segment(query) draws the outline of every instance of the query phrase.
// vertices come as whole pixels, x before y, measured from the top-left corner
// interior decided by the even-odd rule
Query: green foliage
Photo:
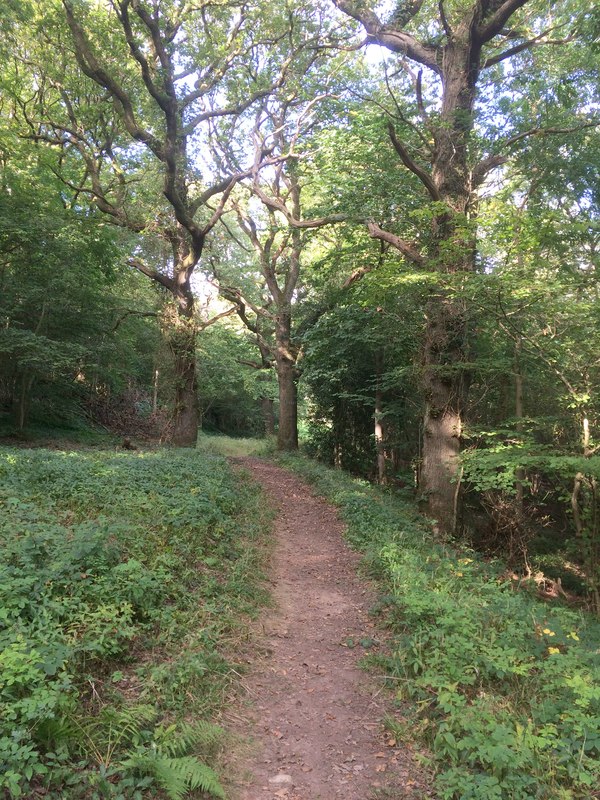
[[[191,791],[199,789],[217,798],[225,798],[225,793],[214,771],[209,767],[192,757],[182,757],[172,758],[161,754],[157,751],[153,750],[143,754],[137,754],[122,762],[123,767],[142,773],[150,774],[171,800],[182,800]]]
[[[29,419],[62,425],[80,421],[90,395],[105,397],[138,383],[148,387],[152,374],[152,344],[155,348],[159,332],[144,319],[126,314],[128,308],[151,309],[157,300],[154,292],[140,282],[139,276],[115,269],[120,259],[124,258],[117,235],[92,209],[66,208],[59,183],[45,171],[39,152],[0,130],[0,151],[7,147],[12,157],[4,161],[0,171],[5,188],[0,201],[0,412],[14,413],[16,427],[23,428]]]
[[[69,785],[70,798],[87,797],[86,787],[96,786],[102,797],[154,797],[152,787],[161,786],[169,797],[178,798],[198,787],[218,797],[224,796],[214,773],[206,766],[220,738],[219,730],[203,721],[218,707],[232,672],[222,652],[221,639],[232,634],[238,615],[252,612],[261,597],[259,555],[253,543],[265,529],[264,514],[254,491],[229,473],[222,458],[208,453],[171,451],[131,455],[109,453],[6,450],[0,451],[0,577],[0,787],[12,797],[24,797],[40,785],[58,799]],[[180,721],[189,715],[201,721],[192,727]]]
[[[199,389],[199,399],[202,412],[202,426],[204,430],[213,431],[232,436],[257,436],[263,433],[264,427],[259,398],[264,397],[274,398],[276,394],[276,378],[273,370],[257,369],[251,366],[258,358],[257,348],[239,331],[226,324],[216,324],[203,331],[198,338],[197,357],[198,370],[201,377]]]
[[[589,798],[600,777],[600,625],[580,612],[565,607],[546,605],[522,591],[515,591],[496,566],[472,554],[435,541],[426,522],[418,516],[411,504],[304,460],[287,458],[284,462],[308,478],[342,510],[351,543],[363,551],[372,574],[380,580],[383,593],[379,611],[391,631],[390,654],[379,661],[392,677],[411,736],[419,729],[438,769],[437,790],[443,800],[490,800],[553,800],[557,798]]]
[[[307,445],[309,452],[327,463],[334,463],[334,454],[339,454],[338,463],[353,473],[372,478],[375,470],[376,449],[374,433],[375,394],[379,388],[385,448],[389,452],[393,451],[405,465],[410,462],[417,445],[418,424],[415,418],[416,368],[411,365],[415,357],[415,332],[421,325],[419,312],[427,284],[421,277],[399,271],[397,265],[390,261],[381,265],[375,276],[367,276],[329,312],[323,315],[304,336],[303,384],[309,392],[308,415],[309,428]]]

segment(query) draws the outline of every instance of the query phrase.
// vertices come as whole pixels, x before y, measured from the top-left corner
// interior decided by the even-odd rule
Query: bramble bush
[[[252,613],[261,598],[259,540],[268,526],[255,489],[231,475],[223,459],[207,453],[171,450],[149,453],[67,452],[0,449],[0,790],[17,799],[44,788],[47,797],[126,798],[156,797],[157,786],[174,798],[184,797],[191,788],[202,788],[217,797],[224,795],[215,773],[204,762],[212,758],[219,735],[215,726],[193,731],[185,723],[186,714],[207,721],[219,703],[232,672],[223,652],[223,639],[232,635],[240,614]]]
[[[595,618],[563,605],[544,603],[525,591],[517,591],[502,576],[501,567],[450,544],[436,542],[427,521],[418,515],[411,501],[300,458],[286,458],[283,462],[314,483],[319,491],[341,508],[351,544],[363,551],[371,573],[380,581],[383,594],[379,608],[391,630],[390,653],[377,659],[389,673],[408,723],[396,723],[396,733],[413,736],[419,729],[437,772],[436,787],[441,800],[587,800],[596,795],[600,780],[600,626]]]

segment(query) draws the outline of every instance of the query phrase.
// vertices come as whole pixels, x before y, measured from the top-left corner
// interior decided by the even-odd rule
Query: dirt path
[[[390,736],[385,734],[380,721],[390,708],[388,698],[356,663],[369,649],[347,646],[362,641],[365,646],[378,635],[367,615],[374,598],[355,572],[360,557],[350,551],[342,539],[343,524],[337,519],[335,509],[314,494],[303,481],[273,464],[250,458],[235,461],[250,470],[278,511],[275,530],[277,542],[273,562],[273,593],[276,607],[264,618],[264,657],[245,679],[256,748],[246,772],[247,779],[237,787],[240,800],[364,800],[371,798],[423,798],[431,796],[419,777],[419,769],[408,751],[396,747]]]

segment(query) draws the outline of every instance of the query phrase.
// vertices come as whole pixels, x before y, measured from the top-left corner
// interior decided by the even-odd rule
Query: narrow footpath
[[[358,661],[377,644],[378,632],[367,614],[375,599],[364,580],[357,575],[359,556],[351,551],[342,539],[344,527],[332,506],[316,496],[302,480],[275,465],[251,457],[234,461],[253,474],[278,512],[275,527],[276,542],[272,567],[274,608],[266,613],[263,623],[264,641],[258,643],[263,654],[244,678],[248,708],[236,709],[237,726],[240,730],[239,715],[248,720],[254,747],[238,783],[236,800],[390,800],[433,797],[425,784],[426,779],[411,752],[385,732],[381,720],[394,709],[381,679],[375,679],[359,668]]]

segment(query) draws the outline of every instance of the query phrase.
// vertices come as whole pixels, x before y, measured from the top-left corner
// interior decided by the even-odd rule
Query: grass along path
[[[262,746],[249,763],[249,779],[237,787],[244,800],[342,798],[428,796],[401,744],[427,748],[439,800],[590,800],[600,795],[600,625],[582,612],[514,591],[498,566],[433,539],[427,523],[406,500],[298,457],[279,461],[309,481],[340,510],[351,545],[364,554],[379,600],[356,577],[357,558],[342,544],[340,520],[305,485],[273,465],[256,462],[256,469],[280,509],[280,548],[273,564],[278,611],[268,616],[264,656],[248,683]],[[203,797],[201,786],[215,797],[226,795],[215,772],[231,737],[211,723],[239,680],[235,655],[265,594],[261,583],[270,514],[257,488],[212,451],[225,444],[214,436],[202,452],[167,450],[149,453],[0,449],[0,796],[53,800],[130,800]],[[387,735],[381,735],[382,697],[356,665],[360,657],[388,676],[398,704],[385,720]],[[366,612],[374,601],[387,628],[387,651],[377,648],[377,636]],[[228,441],[228,453],[243,454],[255,443]]]
[[[337,505],[351,544],[362,552],[381,593],[379,612],[390,633],[390,653],[371,656],[376,667],[387,669],[403,719],[389,722],[398,740],[422,743],[430,752],[430,765],[436,769],[436,796],[442,800],[587,800],[600,797],[600,623],[579,610],[555,603],[545,603],[523,590],[518,592],[503,576],[503,565],[486,562],[475,553],[435,541],[428,522],[417,513],[412,498],[387,492],[297,456],[279,460],[314,485],[317,492]]]
[[[168,450],[132,453],[12,449],[0,448],[0,796],[33,800],[136,800],[198,796],[198,789],[206,789],[214,797],[225,796],[214,768],[226,740],[223,731],[212,724],[238,674],[231,660],[240,636],[246,636],[247,620],[266,598],[260,581],[270,518],[254,485],[232,474],[224,458],[207,452]]]

